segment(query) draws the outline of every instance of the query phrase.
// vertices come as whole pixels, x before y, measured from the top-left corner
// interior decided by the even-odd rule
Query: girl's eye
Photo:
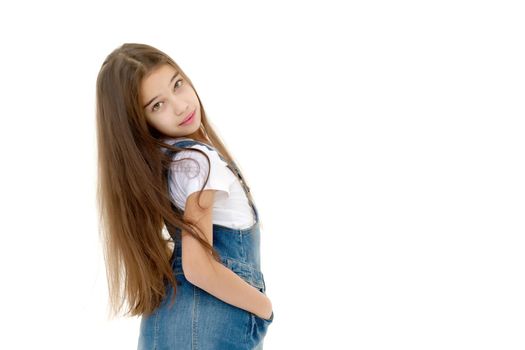
[[[175,90],[182,85],[183,80],[181,79],[180,79],[176,81],[174,85],[174,90]],[[151,111],[156,112],[154,111],[159,110],[155,107],[159,105],[159,103],[162,103],[162,100],[161,102],[158,102],[153,105]],[[182,83],[178,85],[177,83],[178,83],[180,82]]]
[[[175,88],[178,86],[181,86],[176,84],[179,82],[182,82],[184,80],[180,79],[176,81],[174,85],[174,89]]]
[[[158,103],[155,103],[152,107],[151,111],[153,112],[157,110],[155,107],[159,105],[158,104],[161,102],[156,102]]]

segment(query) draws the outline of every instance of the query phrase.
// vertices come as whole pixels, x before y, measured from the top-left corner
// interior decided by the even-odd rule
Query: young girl
[[[259,216],[248,186],[235,162],[209,123],[199,97],[190,80],[178,65],[166,54],[150,46],[142,44],[124,44],[112,52],[105,60],[97,77],[96,98],[98,156],[98,198],[111,308],[115,316],[126,300],[130,306],[126,314],[141,316],[138,349],[229,349],[262,349],[263,340],[273,319],[272,303],[266,295],[266,287],[260,263],[260,227]]]

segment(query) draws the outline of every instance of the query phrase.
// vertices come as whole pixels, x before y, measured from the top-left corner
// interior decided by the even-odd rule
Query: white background
[[[261,263],[276,316],[265,340],[265,349],[525,349],[525,220],[525,112],[524,103],[525,83],[525,14],[520,1],[454,1],[270,1],[60,2],[56,1],[4,2],[0,5],[1,65],[1,219],[0,252],[2,349],[136,349],[139,318],[107,320],[107,289],[95,207],[96,162],[94,101],[96,76],[105,56],[124,42],[148,43],[171,55],[190,76],[212,121],[243,169],[263,219]]]

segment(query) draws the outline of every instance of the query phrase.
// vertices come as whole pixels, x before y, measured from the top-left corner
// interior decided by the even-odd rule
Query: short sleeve
[[[221,159],[215,149],[210,150],[206,146],[198,145],[192,145],[191,148],[202,150],[208,157],[210,162],[209,166],[205,156],[197,151],[192,151],[186,150],[177,152],[174,158],[176,162],[172,163],[171,182],[172,195],[176,203],[179,207],[184,208],[188,196],[200,190],[206,180],[208,172],[210,172],[208,181],[204,189],[212,189],[222,191],[224,195],[229,196],[231,186],[235,178],[228,167],[226,162]]]

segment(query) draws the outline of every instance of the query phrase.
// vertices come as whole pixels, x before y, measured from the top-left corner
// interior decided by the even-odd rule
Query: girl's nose
[[[175,114],[179,116],[183,116],[183,115],[188,108],[188,104],[184,101],[177,97],[173,97],[172,96],[171,101],[172,108]]]

